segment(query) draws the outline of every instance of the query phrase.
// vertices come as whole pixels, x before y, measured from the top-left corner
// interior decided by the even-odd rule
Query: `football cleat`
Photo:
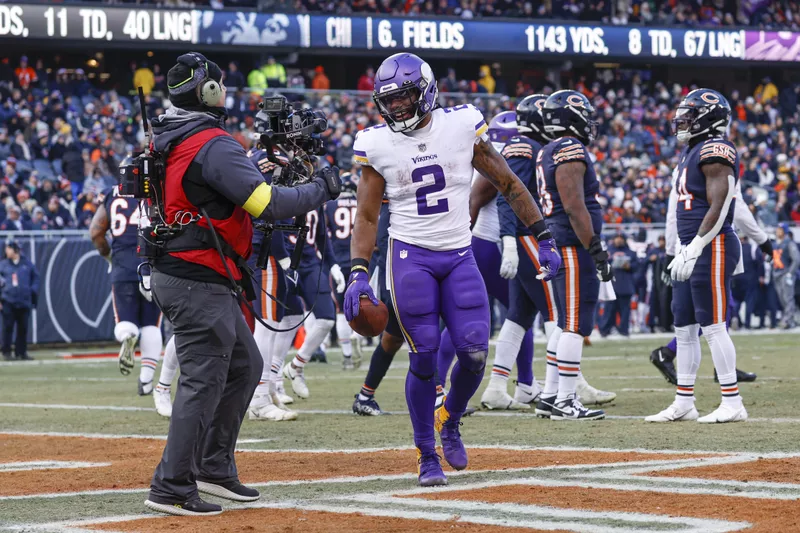
[[[360,368],[363,358],[363,352],[361,342],[361,337],[353,333],[350,338],[352,349],[352,361],[355,369]]]
[[[468,463],[467,453],[461,439],[459,428],[460,422],[452,419],[444,404],[434,412],[434,425],[435,429],[440,435],[444,457],[450,466],[456,470],[462,470],[466,468]]]
[[[484,392],[481,398],[481,406],[486,409],[491,410],[526,410],[530,409],[530,405],[517,401],[508,394],[505,390],[492,387],[491,383]]]
[[[222,513],[222,507],[218,505],[206,502],[198,497],[192,500],[181,503],[175,503],[159,502],[155,501],[151,495],[150,498],[144,502],[145,507],[151,510],[177,516],[210,516],[217,515]]]
[[[304,376],[302,368],[298,369],[292,367],[291,363],[287,363],[283,369],[283,376],[290,380],[293,391],[301,398],[307,399],[310,395]]]
[[[674,362],[676,354],[666,346],[664,346],[652,351],[650,355],[650,361],[662,374],[670,384],[677,386],[677,377]]]
[[[135,347],[139,336],[132,334],[123,339],[118,358],[118,363],[121,374],[128,376],[134,368],[135,364],[134,360],[135,354]]]
[[[278,379],[276,383],[276,393],[280,403],[284,405],[288,405],[294,403],[294,399],[285,392],[284,384],[282,379]]]
[[[172,404],[170,388],[165,388],[160,386],[156,386],[154,392],[153,397],[157,413],[161,416],[168,418],[170,418],[172,413]]]
[[[536,404],[535,409],[535,413],[537,417],[542,418],[550,418],[552,413],[553,407],[555,403],[556,399],[556,395],[545,397],[541,394]]]
[[[744,406],[741,403],[739,406],[722,403],[715,411],[705,416],[698,418],[696,422],[703,423],[721,423],[738,422],[747,420],[748,414]]]
[[[423,455],[421,451],[417,448],[418,477],[419,485],[424,487],[435,486],[443,486],[448,484],[447,479],[442,469],[439,456],[434,452]]]
[[[644,419],[647,422],[660,423],[671,422],[694,421],[699,418],[699,414],[693,403],[690,408],[680,407],[677,403],[673,403],[665,409],[657,414],[649,416]]]
[[[344,356],[342,362],[342,367],[344,371],[351,371],[356,369],[355,365],[352,359],[352,357],[348,357]]]
[[[601,410],[591,410],[583,406],[574,394],[566,400],[556,403],[553,408],[550,419],[556,421],[582,421],[599,420],[605,418],[605,413]]]
[[[611,402],[617,397],[616,393],[599,390],[590,385],[585,379],[582,374],[580,374],[576,384],[576,393],[581,402],[590,405],[599,405]]]
[[[313,353],[308,361],[310,362],[328,363],[327,362],[326,354],[322,347],[318,347]]]
[[[152,394],[153,390],[152,380],[146,383],[138,381],[138,387],[137,392],[139,396],[144,396]]]
[[[744,371],[737,368],[736,371],[737,378],[737,382],[754,382],[757,378],[757,374]],[[715,368],[714,373],[714,382],[718,384],[718,376]]]
[[[352,408],[353,413],[362,416],[375,416],[388,415],[389,413],[382,411],[373,396],[367,400],[360,400],[357,393]]]
[[[515,388],[514,401],[531,406],[535,406],[541,396],[542,390],[539,384],[535,380],[531,386],[532,390],[530,393],[522,389],[518,384]]]

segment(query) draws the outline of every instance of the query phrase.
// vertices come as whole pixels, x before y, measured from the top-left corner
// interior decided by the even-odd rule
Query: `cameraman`
[[[247,157],[243,147],[224,130],[226,93],[220,68],[199,53],[182,54],[167,76],[171,109],[153,122],[154,150],[167,154],[163,206],[165,223],[184,226],[178,237],[168,240],[158,257],[154,259],[151,281],[154,298],[174,326],[177,354],[181,372],[166,447],[154,474],[146,507],[174,515],[209,515],[221,513],[222,507],[202,501],[197,490],[235,501],[252,501],[259,498],[259,492],[240,484],[233,454],[239,429],[262,372],[262,358],[239,306],[241,285],[247,288],[250,280],[241,274],[251,250],[252,217],[270,221],[305,213],[339,194],[340,183],[335,171],[319,172],[310,183],[292,188],[270,187]]]

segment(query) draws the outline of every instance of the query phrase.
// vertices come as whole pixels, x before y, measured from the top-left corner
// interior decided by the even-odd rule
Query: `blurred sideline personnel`
[[[338,199],[329,201],[325,207],[325,213],[328,233],[334,255],[343,278],[349,277],[350,265],[350,249],[351,237],[357,211],[356,190],[357,186],[354,175],[350,172],[341,173],[342,193]],[[338,291],[338,286],[335,294],[337,306],[336,325],[336,331],[343,354],[343,370],[354,370],[359,368],[362,360],[361,337],[351,329],[342,311],[344,307],[344,291]]]
[[[793,241],[791,231],[787,223],[782,223],[776,230],[776,244],[774,254],[773,268],[776,292],[782,308],[782,315],[780,326],[785,329],[790,329],[796,326],[795,317],[795,279],[800,263],[800,255],[797,244]]]
[[[360,131],[354,143],[354,155],[363,168],[358,190],[358,209],[351,247],[351,268],[345,302],[345,317],[351,321],[358,313],[362,294],[378,304],[369,282],[369,262],[376,240],[378,219],[384,191],[388,199],[391,218],[387,271],[397,321],[410,349],[410,366],[406,381],[406,394],[418,455],[419,484],[425,486],[447,484],[435,447],[435,430],[440,433],[444,458],[457,471],[466,468],[468,459],[459,431],[460,420],[471,397],[480,385],[488,355],[489,319],[488,299],[470,245],[469,192],[474,169],[478,170],[509,198],[511,205],[528,226],[532,226],[542,248],[542,277],[554,277],[561,261],[552,238],[532,197],[489,142],[482,114],[469,104],[445,109],[436,107],[437,95],[436,81],[430,66],[414,54],[400,53],[386,59],[376,73],[374,101],[386,123]],[[450,393],[435,413],[437,354],[440,342],[439,319],[449,328],[458,359],[451,376]]]
[[[98,200],[100,204],[92,219],[90,227],[90,237],[99,254],[110,263],[112,286],[112,301],[116,324],[114,330],[115,339],[121,344],[119,355],[119,369],[122,374],[129,375],[135,365],[134,355],[137,341],[141,349],[140,373],[138,381],[138,394],[142,396],[152,394],[154,373],[160,359],[163,342],[160,326],[161,320],[161,311],[153,301],[149,285],[149,271],[140,284],[138,269],[144,260],[137,255],[138,230],[141,216],[139,203],[136,199],[117,196],[120,188],[114,187],[103,192]],[[111,244],[106,238],[107,231],[111,233]]]
[[[741,190],[741,182],[737,180],[735,197],[733,201],[733,225],[741,234],[751,239],[758,246],[766,261],[773,261],[773,245],[768,236],[756,221],[744,199]],[[677,209],[679,199],[678,184],[678,173],[677,168],[673,175],[673,183],[669,199],[666,224],[666,255],[665,268],[669,265],[674,258],[678,241]],[[677,385],[677,378],[674,361],[676,356],[677,346],[677,337],[673,337],[669,343],[651,352],[650,359],[652,363],[672,385]],[[757,379],[757,375],[736,368],[737,382],[752,382]],[[741,256],[733,276],[744,272],[744,261]],[[664,282],[672,284],[671,275],[668,268],[661,274]],[[726,322],[729,326],[730,316],[726,316]],[[715,379],[719,378],[715,369]],[[729,292],[727,298],[733,298]]]
[[[673,283],[673,309],[677,341],[677,388],[674,402],[662,412],[644,419],[649,422],[697,421],[703,423],[737,422],[746,420],[748,415],[739,393],[736,371],[736,351],[728,332],[726,323],[731,278],[740,260],[741,245],[732,227],[740,165],[736,148],[725,136],[731,117],[731,107],[722,95],[710,89],[696,89],[688,94],[679,105],[673,122],[678,141],[684,143],[677,170],[677,227],[681,248],[669,266]],[[719,380],[722,399],[721,405],[709,415],[700,418],[695,406],[694,385],[701,358],[699,332],[701,326],[708,344]]]
[[[251,255],[252,224],[250,216],[270,221],[303,214],[339,194],[339,180],[331,169],[316,175],[311,183],[291,188],[270,187],[249,160],[243,148],[224,130],[226,92],[219,67],[197,52],[182,55],[168,73],[169,98],[173,105],[166,114],[153,121],[154,149],[167,155],[164,206],[165,223],[182,225],[182,233],[167,242],[159,256],[153,260],[152,285],[154,299],[174,326],[176,350],[181,372],[173,410],[181,415],[172,417],[162,460],[155,471],[146,505],[150,509],[176,515],[204,515],[221,513],[222,507],[202,501],[197,490],[235,501],[254,501],[260,493],[239,483],[233,451],[241,424],[262,373],[263,361],[240,306],[242,286],[252,296],[252,287],[244,274],[245,260]],[[208,225],[213,218],[213,233]]]
[[[549,95],[541,110],[545,132],[552,140],[537,153],[536,173],[539,196],[547,225],[556,240],[562,247],[563,266],[552,283],[556,297],[558,326],[548,343],[548,359],[544,389],[536,408],[536,414],[557,421],[579,421],[605,418],[603,410],[588,410],[579,400],[576,390],[581,373],[583,339],[591,334],[601,283],[611,281],[612,273],[605,245],[600,237],[602,229],[602,208],[597,200],[599,183],[586,145],[594,140],[596,133],[595,110],[587,98],[577,91],[563,90]]]
[[[3,324],[2,345],[3,358],[7,361],[14,360],[34,360],[27,354],[27,341],[28,323],[31,311],[38,303],[39,281],[39,274],[34,264],[26,257],[21,254],[19,244],[13,240],[8,240],[5,246],[5,257],[0,263],[0,298]],[[11,357],[11,344],[16,325],[16,338],[14,344],[15,357]]]

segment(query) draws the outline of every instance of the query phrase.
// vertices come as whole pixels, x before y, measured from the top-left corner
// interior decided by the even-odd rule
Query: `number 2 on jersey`
[[[446,185],[444,172],[441,166],[437,165],[430,165],[417,168],[412,172],[412,182],[417,183],[422,182],[426,176],[432,175],[434,179],[434,183],[421,187],[416,191],[416,195],[419,215],[424,216],[438,214],[448,212],[449,209],[448,200],[445,198],[439,200],[433,205],[429,204],[427,197],[428,194],[443,191]]]
[[[124,210],[128,208],[128,200],[124,198],[115,198],[111,203],[109,208],[110,230],[113,237],[118,237],[124,234],[129,224],[137,228],[140,217],[140,211],[138,205],[129,218],[119,209]]]
[[[688,191],[687,184],[687,169],[684,169],[679,178],[677,183],[678,191],[678,202],[684,202],[684,210],[688,211],[692,209],[692,205],[693,195]]]

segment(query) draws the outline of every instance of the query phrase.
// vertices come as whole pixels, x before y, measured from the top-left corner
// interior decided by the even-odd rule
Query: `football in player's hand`
[[[383,302],[379,302],[378,305],[374,305],[367,295],[362,295],[359,300],[359,313],[349,323],[350,327],[357,333],[365,337],[373,337],[382,333],[385,329],[388,323],[388,308]]]

